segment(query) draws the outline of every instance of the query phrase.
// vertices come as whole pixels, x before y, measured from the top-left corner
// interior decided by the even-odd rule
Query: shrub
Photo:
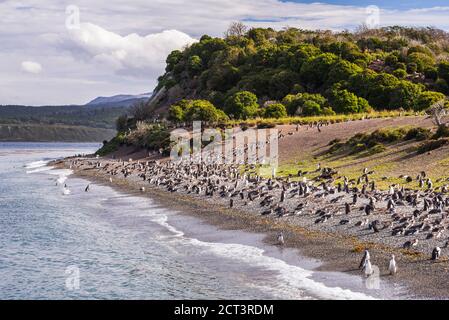
[[[272,122],[258,122],[257,124],[257,128],[259,129],[272,128],[276,127],[276,124]]]
[[[185,121],[185,110],[179,105],[173,105],[169,108],[168,113],[168,120],[173,122],[175,123],[179,123]]]
[[[421,128],[412,128],[408,129],[404,127],[399,128],[380,129],[370,133],[359,133],[350,138],[347,142],[343,143],[337,142],[333,143],[328,152],[334,152],[343,148],[349,151],[350,154],[354,154],[364,152],[366,152],[365,155],[370,155],[382,152],[386,150],[385,143],[393,143],[401,141],[415,139],[419,141],[424,140],[430,137],[431,133],[429,129]]]
[[[337,143],[341,142],[341,140],[337,138],[332,140],[331,140],[328,145],[331,146],[337,144]]]
[[[194,75],[199,73],[202,69],[203,67],[203,63],[201,57],[194,55],[189,58],[188,65],[188,69],[190,73],[190,74]]]
[[[275,103],[267,106],[264,111],[264,117],[267,118],[282,118],[287,116],[287,112],[285,107],[283,104],[279,103]]]
[[[327,81],[327,85],[329,86],[333,84],[338,82],[347,80],[352,76],[362,72],[364,70],[357,65],[344,60],[342,60],[333,65],[329,72]]]
[[[442,126],[438,126],[438,128],[436,132],[432,138],[434,139],[438,139],[444,137],[449,137],[449,127],[445,125],[440,125]]]
[[[372,110],[369,104],[364,98],[358,97],[353,93],[345,89],[344,90],[332,89],[330,96],[330,103],[333,110],[337,113],[342,113],[346,114],[353,113],[368,112]]]
[[[368,150],[369,155],[381,153],[385,151],[386,151],[386,147],[384,145],[380,144],[376,144]]]
[[[286,106],[288,114],[293,115],[298,115],[304,113],[304,106],[307,101],[313,102],[319,106],[319,110],[315,110],[314,112],[319,111],[316,115],[321,114],[322,110],[327,104],[327,99],[323,97],[323,96],[319,94],[300,93],[296,95],[287,95],[281,102]],[[314,109],[317,107],[314,105],[310,105],[309,108]],[[309,114],[312,115],[314,114]]]
[[[414,108],[417,111],[423,111],[427,109],[437,102],[445,99],[445,95],[441,93],[437,92],[429,91],[425,91],[420,94],[418,99]]]
[[[228,115],[232,115],[236,119],[247,119],[252,117],[256,115],[258,111],[259,107],[257,100],[257,96],[250,92],[246,91],[242,91],[234,94],[228,98],[225,104],[225,110]]]
[[[424,70],[424,74],[427,80],[428,79],[435,81],[438,79],[438,69],[434,67],[429,67]]]
[[[449,86],[446,81],[447,80],[442,79],[438,79],[435,83],[435,84],[434,88],[440,92],[442,92],[448,94],[449,94]]]
[[[397,54],[389,54],[385,59],[385,63],[386,65],[391,67],[395,67],[396,65],[399,61]]]
[[[320,115],[322,112],[321,106],[317,103],[311,100],[307,100],[303,105],[302,110],[302,115],[309,116]]]
[[[127,115],[121,115],[123,116],[119,116],[116,121],[116,130],[119,132],[125,132],[128,128],[128,119]]]
[[[416,64],[417,70],[418,72],[422,72],[427,68],[432,66],[435,64],[435,60],[431,57],[423,53],[418,52],[414,52],[414,53],[408,55],[407,60],[408,63],[411,64],[413,63]]]
[[[418,127],[414,128],[411,128],[406,134],[404,138],[404,140],[412,140],[414,139],[418,141],[426,140],[430,138],[432,134],[430,129]]]
[[[217,122],[227,120],[227,116],[220,110],[216,108],[213,104],[206,100],[192,100],[185,111],[185,121],[198,121],[213,122]]]
[[[310,84],[310,86],[317,88],[321,87],[327,81],[328,75],[332,67],[339,59],[335,54],[329,53],[325,53],[315,57],[317,58],[310,59],[302,65],[300,73],[301,79],[306,83]]]
[[[449,144],[449,139],[445,138],[446,139],[433,140],[424,143],[420,146],[419,147],[417,151],[418,154],[421,154],[435,150]]]
[[[416,63],[412,62],[413,63],[408,63],[407,66],[407,72],[409,73],[413,73],[418,71],[418,65]]]
[[[115,137],[113,138],[108,142],[102,144],[104,145],[94,154],[101,156],[105,156],[114,152],[118,150],[120,146],[124,144],[124,134],[120,133]]]
[[[330,116],[335,116],[336,114],[336,112],[330,107],[324,107],[323,109],[322,107],[321,115]]]
[[[447,61],[443,61],[445,62],[441,62],[438,66],[438,74],[440,78],[445,80],[447,85],[448,83],[449,85],[449,62]]]
[[[405,79],[407,77],[407,73],[406,70],[402,69],[397,69],[393,71],[393,75],[397,77],[399,79]]]

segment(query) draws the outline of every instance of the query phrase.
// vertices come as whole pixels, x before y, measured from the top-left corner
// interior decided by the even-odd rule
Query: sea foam
[[[184,233],[168,223],[168,216],[160,212],[151,213],[151,219],[173,233],[175,241],[181,241],[198,247],[202,247],[212,253],[220,257],[231,258],[237,262],[244,263],[252,266],[259,267],[273,271],[278,280],[277,287],[273,293],[283,299],[311,299],[315,298],[322,299],[349,300],[370,300],[375,298],[365,294],[338,287],[329,287],[322,283],[315,281],[311,278],[314,272],[294,265],[291,265],[280,259],[264,255],[264,250],[256,247],[242,244],[237,244],[206,242],[193,238],[185,237]],[[273,288],[254,283],[253,286],[273,291]]]

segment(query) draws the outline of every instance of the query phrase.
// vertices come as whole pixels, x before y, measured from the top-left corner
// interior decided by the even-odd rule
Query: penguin
[[[359,265],[359,269],[362,269],[365,265],[366,261],[370,259],[370,254],[368,250],[366,249],[365,249],[363,258],[362,259]]]
[[[392,195],[396,192],[395,191],[393,187],[394,186],[390,186],[389,190],[389,194]]]
[[[432,252],[431,260],[436,261],[434,260],[439,260],[441,253],[441,249],[439,247],[435,247]]]
[[[90,188],[90,184],[88,184],[85,189],[85,192],[88,192]]]
[[[373,209],[370,205],[366,205],[364,209],[365,209],[365,213],[366,215],[370,215],[373,210]]]
[[[367,259],[366,260],[362,270],[364,274],[367,278],[371,276],[374,272],[369,258]]]
[[[389,210],[395,207],[395,204],[393,200],[391,199],[389,199],[387,205],[387,209]]]
[[[389,271],[390,275],[395,275],[397,272],[397,266],[395,258],[395,257],[394,253],[391,257],[391,259],[389,263]]]
[[[234,200],[232,199],[230,199],[230,208],[233,208],[234,204]]]
[[[277,236],[277,240],[279,245],[283,245],[285,244],[283,232],[280,232]]]
[[[351,208],[349,204],[349,203],[345,203],[345,214],[349,214],[351,212]]]

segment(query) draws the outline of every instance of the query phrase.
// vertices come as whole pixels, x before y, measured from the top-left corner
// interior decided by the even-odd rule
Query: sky
[[[319,2],[303,0],[152,0],[0,0],[0,105],[12,104],[41,105],[84,104],[98,96],[108,96],[118,94],[137,94],[151,92],[157,84],[157,78],[164,73],[166,56],[173,50],[183,48],[195,42],[204,34],[221,37],[231,22],[240,20],[249,26],[283,28],[288,26],[311,29],[351,30],[363,23],[373,26],[400,25],[437,27],[449,31],[449,1],[375,1],[323,0]]]

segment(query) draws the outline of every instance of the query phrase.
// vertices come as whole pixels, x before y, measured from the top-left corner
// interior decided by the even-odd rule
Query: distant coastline
[[[59,125],[59,124],[52,125],[48,124],[28,124],[0,124],[0,141],[5,142],[100,142],[111,139],[116,133],[114,129],[97,128],[82,126]]]

